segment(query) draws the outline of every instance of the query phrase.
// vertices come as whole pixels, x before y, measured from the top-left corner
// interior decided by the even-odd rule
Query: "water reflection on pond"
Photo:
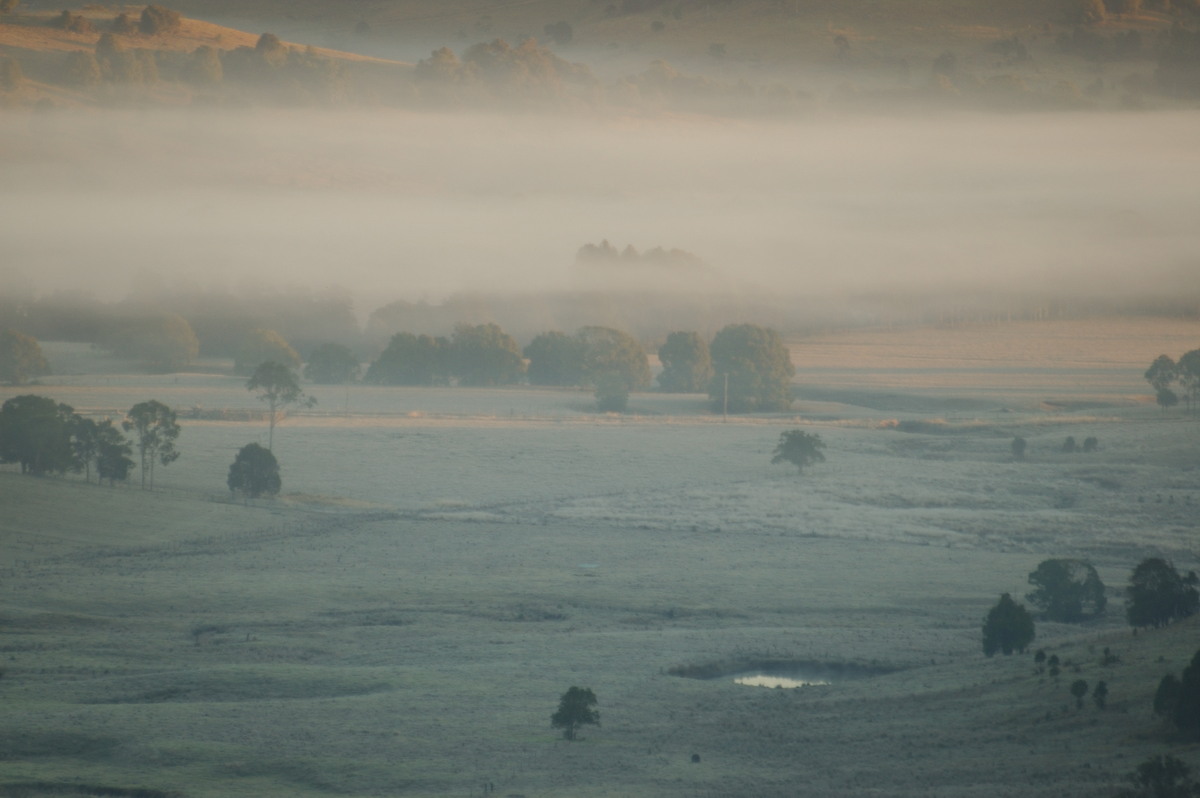
[[[735,676],[734,680],[736,684],[760,687],[777,688],[795,688],[831,684],[826,680],[802,676],[797,674],[790,676],[784,676],[772,674],[756,673],[748,673]]]

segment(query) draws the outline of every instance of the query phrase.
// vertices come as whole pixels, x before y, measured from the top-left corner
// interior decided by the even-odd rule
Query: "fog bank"
[[[1193,114],[948,115],[922,118],[825,118],[801,123],[412,113],[218,110],[14,113],[0,120],[0,224],[6,288],[23,275],[38,293],[73,287],[113,299],[155,285],[207,288],[344,286],[362,315],[394,299],[438,299],[463,291],[523,294],[602,288],[610,278],[581,273],[574,258],[580,246],[606,239],[618,247],[678,247],[700,256],[709,267],[694,275],[620,269],[610,275],[613,289],[836,298],[866,294],[942,295],[1049,294],[1156,297],[1195,292],[1200,232],[1193,220],[1199,117]]]

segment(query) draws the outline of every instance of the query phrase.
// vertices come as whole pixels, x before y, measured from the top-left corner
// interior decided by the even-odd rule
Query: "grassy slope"
[[[248,508],[215,500],[230,447],[259,432],[260,424],[187,424],[181,461],[159,475],[173,489],[152,494],[0,473],[6,556],[0,619],[7,726],[0,739],[0,783],[50,780],[180,791],[187,795],[470,794],[489,780],[500,794],[626,796],[723,795],[1096,796],[1148,755],[1169,751],[1194,763],[1195,745],[1172,739],[1147,709],[1158,678],[1183,666],[1196,646],[1196,621],[1132,637],[1121,622],[1118,589],[1135,557],[1154,550],[1186,558],[1191,534],[1183,501],[1194,501],[1195,425],[1111,396],[1139,389],[1092,351],[1103,390],[1082,389],[1078,368],[1033,392],[1092,405],[1081,411],[999,413],[979,395],[945,419],[963,385],[947,386],[936,364],[864,382],[851,369],[824,387],[837,401],[802,401],[798,411],[819,421],[831,460],[802,479],[767,463],[771,441],[790,418],[761,418],[727,425],[687,414],[694,397],[634,397],[634,405],[666,414],[619,422],[588,417],[571,393],[527,391],[355,391],[353,406],[393,415],[291,419],[277,435],[288,487],[342,486],[397,513],[322,513],[281,501]],[[1001,589],[1019,594],[1038,558],[1056,553],[1091,556],[1112,590],[1109,617],[1082,627],[1040,624],[1038,644],[1072,663],[1057,684],[1035,674],[1029,657],[984,660],[978,652],[978,620]],[[665,676],[669,666],[766,656],[903,665],[892,675],[801,691],[768,691]],[[574,682],[597,690],[605,724],[574,746],[555,739],[546,722],[559,693]],[[181,403],[200,390],[207,405],[246,393],[206,377],[131,387]],[[1043,328],[1040,353],[993,331],[991,357],[1078,358],[1069,344],[1047,345]],[[1109,683],[1110,708],[1076,710],[1066,687],[1076,678]],[[1099,433],[1102,451],[1086,458],[1053,453],[1065,433]],[[878,346],[856,333],[809,345],[811,359]],[[1014,429],[1031,440],[1029,461],[1013,465],[1002,454]],[[87,407],[85,378],[39,388]],[[867,423],[897,413],[932,426],[911,434]],[[1160,338],[1106,351],[1117,363],[1167,344]],[[347,461],[369,464],[358,481],[345,482]],[[111,380],[95,401],[126,401]],[[1075,505],[1056,509],[1050,499],[1073,491]],[[1179,498],[1172,506],[1152,500],[1155,489]],[[1112,666],[1099,663],[1106,646],[1121,658]],[[910,355],[929,351],[916,333]],[[1013,384],[1002,405],[1026,392]]]

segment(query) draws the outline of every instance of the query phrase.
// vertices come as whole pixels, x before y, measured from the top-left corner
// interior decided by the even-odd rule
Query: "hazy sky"
[[[678,119],[631,119],[339,111],[58,111],[0,117],[0,232],[5,280],[24,273],[39,291],[71,285],[116,299],[149,273],[203,287],[250,283],[348,287],[361,313],[397,298],[435,300],[457,290],[559,290],[579,285],[572,258],[581,244],[607,239],[617,245],[679,247],[708,260],[722,275],[707,285],[780,295],[891,289],[1132,291],[1169,294],[1196,289],[1200,230],[1194,219],[1200,116],[1193,114],[936,115],[923,118],[854,117],[783,123]]]

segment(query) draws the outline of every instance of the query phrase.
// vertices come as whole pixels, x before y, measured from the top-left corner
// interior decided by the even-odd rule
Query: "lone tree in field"
[[[278,463],[272,452],[256,443],[250,443],[240,450],[230,467],[227,479],[227,485],[234,496],[240,493],[245,497],[256,499],[263,495],[277,495],[281,487],[281,477]]]
[[[147,479],[152,490],[156,462],[166,466],[178,459],[179,453],[175,448],[175,443],[181,431],[174,411],[166,405],[156,400],[150,400],[138,404],[131,408],[122,426],[125,431],[135,431],[137,439],[137,446],[140,458],[142,489],[146,488]]]
[[[10,329],[0,330],[0,382],[20,386],[28,380],[49,373],[49,366],[43,355],[38,341],[34,338]]]
[[[791,404],[790,381],[795,372],[788,350],[778,333],[774,330],[750,324],[728,325],[716,334],[710,346],[714,375],[709,384],[709,395],[715,412],[732,412],[737,413],[786,410]]]
[[[670,332],[665,342],[658,350],[658,356],[663,368],[658,377],[658,381],[662,390],[669,393],[696,393],[705,391],[713,375],[712,362],[708,344],[697,332]]]
[[[1009,593],[1004,593],[986,617],[983,626],[983,653],[990,658],[998,651],[1009,656],[1015,651],[1022,654],[1035,637],[1035,629],[1033,619],[1024,607],[1014,602]]]
[[[1041,562],[1036,570],[1029,574],[1028,581],[1035,589],[1026,596],[1026,600],[1039,609],[1048,620],[1068,623],[1082,621],[1085,617],[1098,615],[1104,611],[1106,605],[1105,588],[1093,566],[1086,561],[1074,559],[1049,559]]]
[[[1126,591],[1126,613],[1129,624],[1134,627],[1160,627],[1193,614],[1200,608],[1200,595],[1196,587],[1198,580],[1195,572],[1189,572],[1186,577],[1180,575],[1171,564],[1160,558],[1147,558],[1137,565],[1131,575],[1129,586]]]
[[[817,434],[811,434],[798,429],[793,429],[782,433],[772,458],[772,464],[787,462],[797,466],[801,474],[805,467],[814,463],[824,462],[825,458],[821,450],[825,449],[825,444]]]
[[[1077,709],[1082,709],[1083,703],[1083,698],[1088,694],[1088,685],[1086,681],[1082,679],[1078,679],[1072,682],[1070,689],[1071,694],[1076,700]]]
[[[578,729],[585,725],[600,725],[600,715],[596,709],[597,699],[592,689],[572,686],[561,697],[558,709],[551,717],[552,728],[562,729],[564,739],[572,742],[576,739]]]
[[[279,410],[294,404],[309,408],[316,404],[316,400],[304,394],[293,371],[285,365],[274,361],[268,361],[260,364],[245,384],[248,390],[257,392],[258,398],[268,404],[269,414],[269,427],[268,450],[273,450],[273,434]]]

